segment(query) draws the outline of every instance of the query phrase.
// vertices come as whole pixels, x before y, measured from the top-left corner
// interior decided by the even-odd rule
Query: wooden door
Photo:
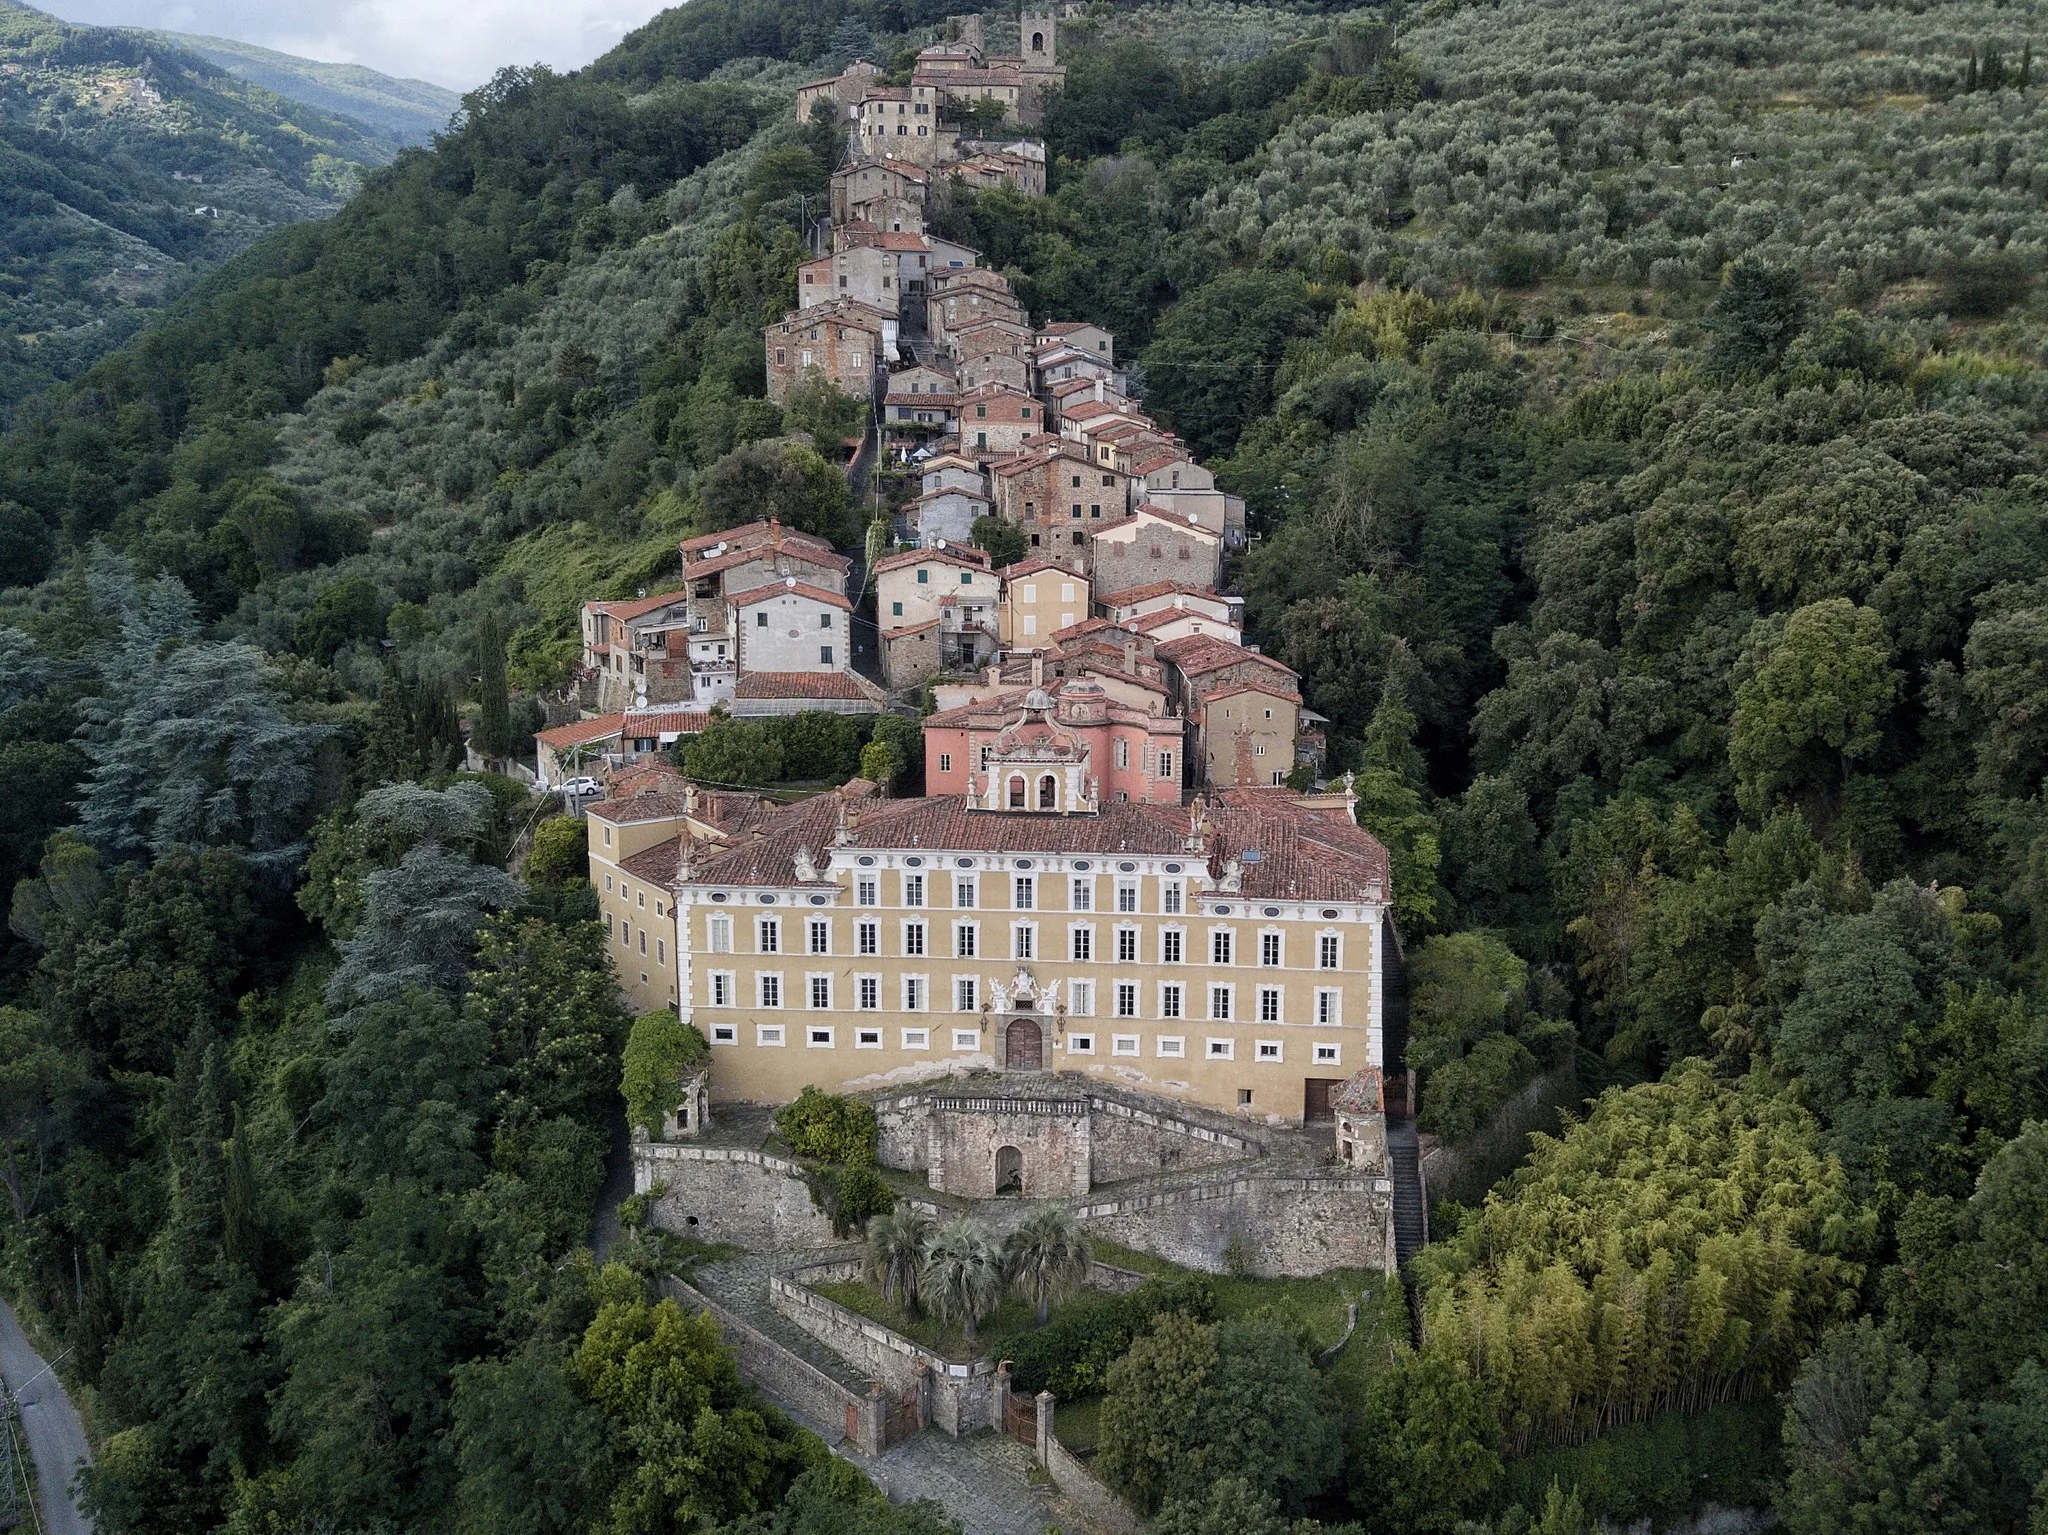
[[[1042,1029],[1034,1018],[1019,1017],[1012,1020],[1007,1028],[1005,1038],[1005,1063],[1008,1070],[1034,1071],[1042,1069],[1043,1055]]]
[[[1305,1121],[1328,1121],[1334,1118],[1332,1103],[1335,1093],[1342,1085],[1342,1079],[1312,1079],[1305,1079],[1304,1116]]]

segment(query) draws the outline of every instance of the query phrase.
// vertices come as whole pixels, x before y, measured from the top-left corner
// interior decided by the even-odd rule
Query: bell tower
[[[1036,10],[1026,8],[1021,15],[1019,49],[1025,68],[1050,70],[1058,67],[1055,11],[1050,8]]]

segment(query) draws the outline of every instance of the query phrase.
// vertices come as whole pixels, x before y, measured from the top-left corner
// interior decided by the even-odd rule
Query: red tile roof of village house
[[[1054,561],[1040,557],[1028,557],[1003,569],[1001,574],[1005,580],[1015,580],[1044,571],[1055,571],[1067,577],[1085,582],[1089,579],[1084,573],[1073,570]]]
[[[726,599],[729,604],[742,608],[751,607],[771,598],[786,595],[796,595],[849,611],[852,605],[843,595],[801,581],[794,577],[780,577],[762,585],[728,595]]]
[[[1382,1074],[1377,1068],[1365,1067],[1348,1078],[1331,1099],[1331,1109],[1356,1113],[1378,1113],[1383,1111],[1384,1103]]]
[[[675,768],[660,758],[652,758],[614,770],[607,778],[607,797],[618,798],[640,793],[673,792],[682,786],[682,776]]]
[[[680,547],[686,555],[693,550],[709,548],[720,544],[755,539],[765,542],[779,541],[814,545],[828,553],[832,550],[828,540],[788,526],[773,517],[735,526],[721,531],[697,536],[682,541]]]
[[[1140,633],[1148,633],[1178,620],[1190,618],[1214,623],[1227,622],[1204,611],[1186,607],[1167,607],[1158,609],[1121,621],[1119,626]]]
[[[891,157],[885,157],[879,160],[862,161],[842,168],[833,173],[834,179],[851,178],[865,171],[873,170],[895,175],[911,181],[922,182],[929,180],[929,172],[923,167]]]
[[[615,825],[643,823],[648,821],[680,818],[688,812],[689,797],[685,789],[666,792],[644,793],[608,799],[585,808],[585,815]]]
[[[760,700],[795,698],[826,700],[870,701],[886,696],[874,685],[848,672],[787,672],[754,671],[742,674],[735,686],[734,696],[741,699]]]
[[[1089,322],[1048,322],[1038,327],[1038,333],[1044,335],[1067,335],[1083,330],[1100,328]]]
[[[1149,517],[1172,524],[1176,527],[1214,539],[1221,537],[1217,534],[1200,526],[1198,515],[1191,513],[1180,513],[1159,506],[1149,501],[1140,501],[1133,513],[1133,517]]]
[[[941,620],[933,619],[919,624],[897,627],[882,627],[880,631],[884,640],[893,640],[935,629],[940,626]]]
[[[684,832],[621,860],[619,866],[623,872],[648,884],[666,888],[674,883],[679,863],[680,847]]]
[[[554,750],[628,734],[657,736],[664,733],[693,734],[705,728],[709,721],[708,711],[694,709],[622,711],[573,722],[536,733],[536,740]]]
[[[1159,581],[1117,592],[1112,600],[1115,605],[1122,605],[1161,596],[1176,595],[1199,596],[1226,603],[1233,601],[1207,588],[1189,583],[1169,581]]]
[[[1156,652],[1190,677],[1207,674],[1246,660],[1295,678],[1300,674],[1270,656],[1210,635],[1187,636],[1160,644]]]
[[[1193,463],[1192,456],[1183,451],[1176,451],[1172,449],[1162,449],[1139,460],[1132,466],[1135,473],[1148,474],[1176,463]]]
[[[900,231],[879,231],[875,239],[866,243],[888,250],[929,252],[933,249],[930,242],[924,235]]]
[[[850,809],[853,802],[872,798],[876,785],[857,778],[836,790],[769,811],[725,848],[698,862],[688,883],[694,885],[795,884],[794,860],[798,849],[806,849],[821,866],[825,862],[823,849],[833,841],[843,809]]]
[[[957,407],[958,394],[950,392],[933,392],[917,393],[892,391],[885,396],[884,406],[921,406],[937,408],[953,409]]]
[[[672,603],[687,601],[688,592],[671,592],[638,599],[613,601],[600,600],[591,602],[585,605],[620,621],[628,621]]]
[[[874,575],[933,561],[952,564],[978,571],[988,571],[993,567],[990,558],[983,550],[948,544],[929,548],[899,551],[877,562],[871,570]]]

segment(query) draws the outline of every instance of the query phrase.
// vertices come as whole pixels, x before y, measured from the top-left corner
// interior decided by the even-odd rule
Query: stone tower
[[[1058,66],[1055,11],[1049,7],[1041,9],[1025,9],[1020,18],[1019,51],[1026,69],[1053,69]]]

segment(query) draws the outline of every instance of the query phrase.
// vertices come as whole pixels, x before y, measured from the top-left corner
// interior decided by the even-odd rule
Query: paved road
[[[0,1376],[16,1399],[40,1485],[43,1535],[89,1535],[92,1525],[72,1499],[72,1482],[77,1468],[90,1464],[90,1453],[83,1427],[54,1371],[46,1370],[44,1361],[31,1347],[10,1309],[0,1300]]]

